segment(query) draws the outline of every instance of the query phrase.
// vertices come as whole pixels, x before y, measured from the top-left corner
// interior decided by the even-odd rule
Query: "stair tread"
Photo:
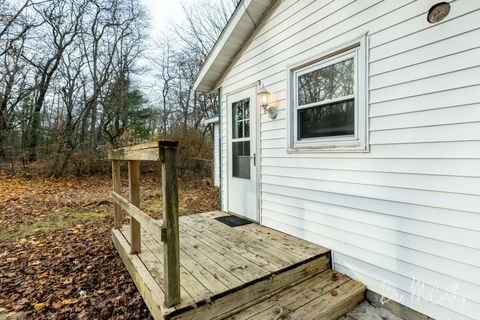
[[[247,308],[228,318],[232,320],[259,319],[332,319],[336,319],[349,311],[364,300],[365,286],[359,282],[329,269],[317,274],[258,303]]]

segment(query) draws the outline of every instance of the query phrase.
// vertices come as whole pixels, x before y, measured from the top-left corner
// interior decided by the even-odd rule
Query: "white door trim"
[[[256,168],[255,166],[256,174],[256,195],[257,221],[260,225],[262,224],[261,197],[261,158],[262,160],[261,153],[261,116],[262,116],[260,104],[258,99],[256,99],[255,109],[256,119],[256,145],[255,143],[256,149]],[[261,82],[259,80],[255,86],[256,89],[255,92],[256,97],[258,98],[258,93],[260,89]]]
[[[256,219],[252,220],[259,223],[261,222],[260,207],[260,161],[260,125],[261,121],[260,114],[260,108],[258,104],[257,96],[259,88],[259,82],[254,83],[240,88],[231,92],[225,93],[226,111],[226,119],[225,123],[226,131],[226,151],[227,155],[226,160],[226,169],[227,177],[226,182],[227,186],[226,204],[225,211],[236,214],[230,211],[231,203],[229,197],[232,190],[230,180],[232,161],[231,130],[232,130],[230,122],[231,116],[231,96],[235,95],[248,90],[254,89],[254,102],[251,106],[250,114],[255,116],[255,147],[254,151],[256,156],[254,170],[251,174],[255,176],[255,213]],[[253,122],[253,119],[249,120]]]

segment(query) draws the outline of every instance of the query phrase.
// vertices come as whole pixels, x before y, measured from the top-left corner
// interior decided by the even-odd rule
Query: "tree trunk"
[[[28,161],[32,162],[37,160],[37,149],[39,137],[40,125],[41,121],[40,120],[41,115],[40,114],[42,104],[43,106],[43,100],[40,106],[40,107],[36,106],[34,110],[33,115],[31,122],[28,138],[29,144],[29,150]]]

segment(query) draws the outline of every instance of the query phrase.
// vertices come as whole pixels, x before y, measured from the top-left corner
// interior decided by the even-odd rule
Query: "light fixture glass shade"
[[[264,109],[265,109],[269,106],[270,94],[267,90],[263,84],[258,94],[260,101],[260,106]]]

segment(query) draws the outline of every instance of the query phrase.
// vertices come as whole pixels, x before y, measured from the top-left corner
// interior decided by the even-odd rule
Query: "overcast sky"
[[[149,30],[149,35],[152,40],[156,40],[163,31],[168,29],[171,22],[176,21],[181,21],[183,18],[183,13],[182,9],[181,2],[186,0],[139,0],[146,6],[147,12],[151,18]]]
[[[180,22],[184,17],[181,2],[196,1],[194,0],[139,0],[145,7],[150,18],[148,30],[148,34],[147,55],[155,55],[156,43],[160,38],[162,33],[166,32],[170,27],[173,22]],[[151,87],[155,82],[155,78],[150,74],[151,70],[133,79],[142,89],[146,95],[147,98],[151,98],[156,95],[156,89]],[[148,65],[148,61],[143,59],[140,63],[142,65]]]

